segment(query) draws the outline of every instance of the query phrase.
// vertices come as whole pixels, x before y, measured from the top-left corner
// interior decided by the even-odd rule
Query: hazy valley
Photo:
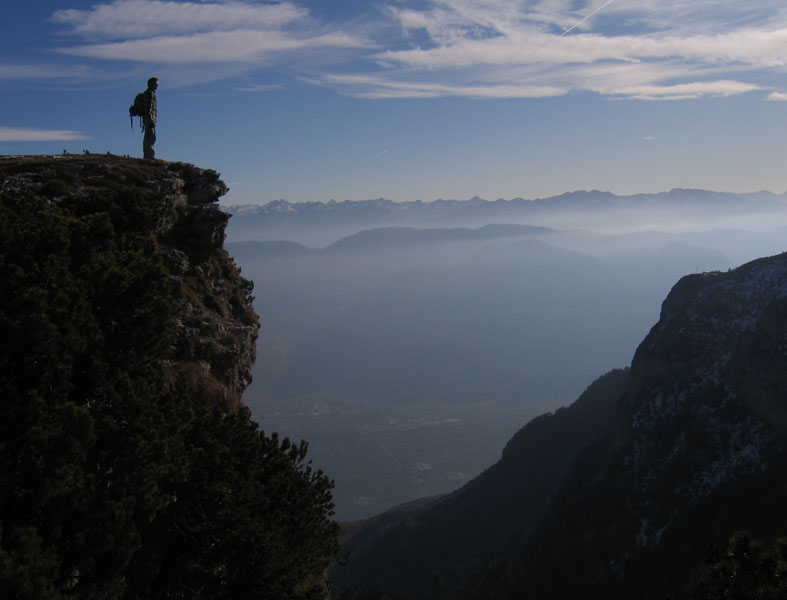
[[[393,207],[382,201],[307,206],[275,204],[257,210],[241,209],[230,221],[227,247],[247,277],[255,281],[255,308],[263,318],[253,382],[244,397],[263,427],[308,440],[316,464],[336,480],[337,517],[341,520],[364,518],[402,502],[455,490],[498,459],[505,441],[530,418],[572,402],[592,380],[611,369],[628,366],[638,344],[658,319],[661,304],[672,286],[684,274],[727,269],[757,257],[780,252],[784,244],[785,206],[780,196],[737,197],[681,191],[671,196],[618,199],[608,194],[579,193],[533,203],[468,201]],[[431,224],[469,223],[472,227],[389,226],[392,220],[405,224],[411,211]],[[273,241],[268,236],[285,233],[293,239]],[[533,223],[504,222],[520,220],[528,212]],[[736,227],[739,222],[758,225],[760,229]],[[338,239],[337,218],[347,236]],[[350,231],[355,222],[372,228]],[[323,240],[322,246],[305,245],[308,240]],[[663,231],[649,228],[661,222]]]

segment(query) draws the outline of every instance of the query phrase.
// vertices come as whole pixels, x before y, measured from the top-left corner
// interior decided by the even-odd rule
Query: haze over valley
[[[497,460],[506,441],[532,417],[571,403],[599,374],[628,365],[637,346],[659,317],[660,306],[672,286],[685,274],[729,269],[751,259],[783,251],[787,221],[787,206],[782,196],[767,194],[740,196],[681,190],[659,196],[620,198],[604,193],[577,193],[531,203],[470,201],[397,205],[383,201],[268,206],[237,210],[228,227],[227,249],[255,285],[255,309],[263,318],[253,382],[243,397],[265,429],[308,440],[314,463],[334,477],[338,520],[369,517],[399,503],[454,490]],[[286,233],[291,239],[269,239]]]

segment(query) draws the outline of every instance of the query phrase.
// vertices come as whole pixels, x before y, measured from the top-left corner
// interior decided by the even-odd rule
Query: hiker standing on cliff
[[[144,136],[143,139],[143,155],[145,159],[154,159],[155,153],[153,147],[156,141],[156,137],[155,128],[157,120],[157,107],[156,90],[158,86],[158,79],[152,76],[147,83],[148,87],[143,94],[143,112],[142,116]]]

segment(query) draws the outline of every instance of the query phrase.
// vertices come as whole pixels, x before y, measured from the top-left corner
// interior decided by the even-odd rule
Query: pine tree
[[[324,598],[326,567],[337,555],[337,525],[332,521],[331,480],[308,465],[305,446],[260,433],[247,410],[230,413],[206,409],[199,378],[174,377],[165,366],[172,340],[177,304],[157,241],[149,229],[163,208],[154,196],[119,189],[102,189],[86,197],[52,200],[28,193],[2,192],[0,198],[0,598],[47,600],[70,598]]]

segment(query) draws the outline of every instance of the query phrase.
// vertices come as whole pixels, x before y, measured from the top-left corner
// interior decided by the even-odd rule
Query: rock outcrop
[[[499,589],[506,598],[526,588],[555,597],[575,597],[579,590],[592,589],[585,597],[622,598],[689,597],[692,580],[714,544],[721,545],[734,531],[747,529],[766,539],[787,532],[787,520],[776,507],[787,501],[785,413],[787,406],[787,253],[754,261],[732,271],[691,275],[680,279],[664,302],[660,319],[636,351],[631,368],[632,383],[618,406],[616,431],[581,455],[541,524],[525,545],[517,574]]]
[[[108,155],[7,157],[0,159],[0,191],[16,190],[46,196],[53,202],[83,202],[87,204],[112,196],[120,202],[131,202],[136,197],[153,198],[158,208],[155,219],[144,220],[129,225],[155,238],[169,273],[180,308],[169,366],[173,376],[200,377],[206,396],[231,408],[239,405],[241,394],[251,381],[251,371],[255,358],[259,321],[251,306],[252,283],[240,276],[240,271],[223,248],[224,231],[230,216],[219,208],[217,200],[229,190],[215,171],[196,167],[190,164],[139,160]]]
[[[0,598],[329,598],[326,568],[339,558],[330,479],[309,465],[306,446],[262,432],[239,397],[250,379],[259,320],[251,307],[251,287],[222,247],[227,216],[215,202],[227,189],[215,172],[184,164],[106,156],[0,157],[0,482]]]
[[[618,444],[626,465],[643,494],[650,494],[665,474],[678,468],[685,473],[677,487],[671,475],[666,483],[677,494],[696,504],[723,484],[768,467],[768,454],[785,440],[787,412],[787,254],[755,261],[731,272],[699,274],[685,277],[675,286],[663,304],[661,318],[639,348],[632,362],[632,384],[619,412]]]

